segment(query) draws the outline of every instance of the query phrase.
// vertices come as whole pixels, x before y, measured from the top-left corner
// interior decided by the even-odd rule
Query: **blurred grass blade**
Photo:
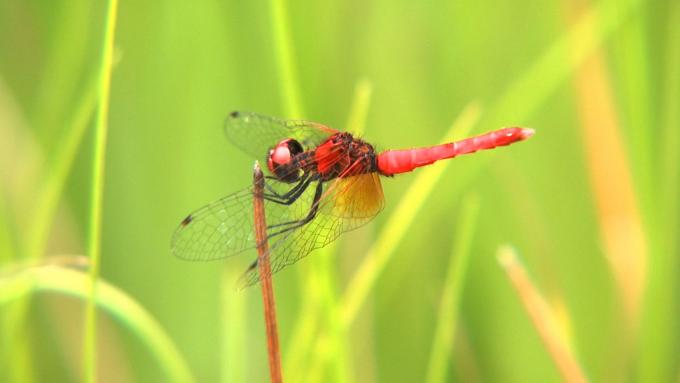
[[[351,132],[356,136],[360,136],[364,133],[366,125],[366,121],[370,105],[371,98],[373,90],[373,85],[368,79],[361,79],[355,86],[348,119],[344,130]]]
[[[627,331],[637,327],[640,302],[644,285],[647,256],[647,241],[644,234],[633,179],[630,173],[629,161],[621,135],[621,127],[615,106],[614,96],[606,74],[607,68],[601,49],[595,49],[584,63],[578,69],[574,78],[577,105],[580,118],[589,174],[597,211],[605,255],[617,283],[626,311]]]
[[[457,327],[461,298],[471,251],[472,238],[476,227],[479,208],[479,199],[474,195],[467,195],[462,200],[459,220],[456,225],[455,241],[442,293],[438,316],[435,329],[426,379],[426,383],[446,382],[447,370],[449,359],[455,338],[455,332]]]
[[[12,230],[12,226],[10,225],[6,199],[2,189],[0,189],[0,266],[11,261],[14,257],[16,253],[14,242],[14,237]]]
[[[573,25],[565,34],[551,45],[527,70],[523,75],[517,77],[498,100],[492,106],[489,111],[488,118],[483,120],[479,125],[492,127],[505,126],[510,121],[522,119],[531,114],[573,71],[577,66],[636,10],[642,0],[632,0],[621,6],[619,0],[611,0],[603,2],[599,2]],[[518,96],[522,99],[522,103],[517,103]]]
[[[1,210],[3,215],[1,225],[6,227],[3,234],[8,240],[0,245],[7,250],[0,251],[0,264],[11,266],[11,262],[20,262],[25,253],[22,228],[26,223],[20,213],[30,205],[34,191],[33,182],[36,178],[38,165],[41,161],[41,154],[35,138],[34,131],[28,129],[27,122],[18,100],[10,85],[0,75],[0,138],[0,198]],[[30,383],[35,381],[33,347],[29,337],[30,331],[24,320],[31,302],[27,299],[13,304],[0,313],[0,380]]]
[[[44,172],[45,178],[35,202],[32,214],[32,225],[29,230],[25,241],[28,257],[34,259],[42,256],[49,231],[50,225],[53,221],[56,210],[67,181],[68,176],[76,157],[86,131],[97,99],[97,82],[95,76],[91,76],[84,88],[85,90],[73,114],[68,121],[66,135],[61,140],[47,162],[48,169]]]
[[[272,28],[272,35],[275,47],[275,56],[279,80],[279,90],[286,118],[306,118],[301,95],[294,50],[288,16],[287,0],[270,0],[269,4]],[[300,346],[308,343],[303,340],[311,339],[316,328],[319,317],[319,289],[321,285],[319,278],[327,277],[328,273],[321,269],[313,259],[308,265],[313,271],[305,274],[302,267],[298,268],[302,305],[297,323],[292,336],[292,341],[283,355],[284,361],[284,369],[290,377],[295,377],[301,370],[296,366],[304,360],[307,349]],[[316,258],[327,256],[333,248],[324,248]],[[310,287],[305,289],[303,285]]]
[[[272,30],[275,43],[277,66],[281,83],[280,90],[287,118],[304,118],[304,110],[300,93],[299,81],[296,70],[295,56],[288,19],[288,14],[286,0],[270,0],[270,4],[273,30]]]
[[[35,79],[36,90],[35,99],[28,113],[30,117],[32,126],[50,136],[54,132],[59,132],[63,121],[63,113],[69,109],[70,97],[64,96],[73,94],[80,86],[81,74],[88,62],[84,59],[88,52],[88,46],[92,23],[88,23],[93,14],[92,10],[96,3],[91,2],[73,3],[64,3],[58,2],[52,4],[50,11],[54,16],[55,22],[47,39],[45,62],[39,78]]]
[[[323,287],[322,294],[326,315],[325,322],[330,330],[330,340],[320,348],[313,350],[314,356],[313,361],[307,369],[308,375],[305,381],[310,382],[316,382],[323,381],[326,364],[332,361],[333,365],[331,370],[333,381],[338,382],[355,381],[354,373],[350,362],[351,358],[348,354],[349,346],[347,341],[348,337],[336,315],[339,299],[335,281],[329,271]],[[358,136],[364,132],[372,94],[372,84],[365,79],[358,82],[355,86],[347,122],[345,129]],[[331,257],[325,256],[321,261],[328,270],[332,266]]]
[[[664,77],[666,85],[663,104],[663,145],[660,159],[662,171],[656,186],[661,192],[661,202],[659,206],[670,212],[667,222],[665,222],[666,230],[664,238],[669,242],[665,244],[666,252],[671,257],[678,252],[678,228],[680,199],[680,149],[680,109],[677,105],[680,101],[680,33],[678,29],[680,22],[680,3],[675,2],[668,15],[667,28],[668,32],[666,64]]]
[[[435,166],[422,169],[411,186],[406,192],[390,217],[376,240],[367,253],[350,282],[338,305],[334,310],[331,332],[326,332],[316,338],[316,345],[311,349],[315,354],[315,359],[322,359],[313,361],[311,370],[317,376],[321,376],[317,364],[322,363],[324,357],[332,346],[330,336],[339,337],[345,334],[378,277],[391,258],[394,250],[399,245],[399,239],[404,238],[404,234],[439,179],[451,161],[447,161]],[[445,136],[443,141],[450,141],[460,137],[467,136],[478,119],[480,114],[480,107],[476,104],[470,104],[461,113]]]
[[[560,331],[556,319],[549,306],[529,278],[514,249],[509,246],[502,246],[497,253],[498,260],[513,285],[542,341],[556,365],[564,380],[569,383],[579,383],[588,382],[565,337]]]
[[[168,381],[180,383],[193,382],[194,379],[186,363],[170,337],[165,333],[162,327],[142,306],[116,287],[101,280],[97,280],[98,285],[94,299],[96,305],[109,312],[114,317],[129,328],[142,341],[157,360],[167,376]],[[56,266],[45,266],[30,269],[13,275],[9,277],[0,278],[0,305],[7,304],[14,300],[21,299],[35,292],[54,292],[73,296],[88,302],[91,298],[89,277],[85,273],[78,271]]]
[[[105,31],[103,39],[102,53],[98,83],[98,101],[95,128],[92,183],[90,214],[90,225],[88,243],[88,255],[91,259],[90,278],[90,300],[86,308],[83,345],[83,381],[93,383],[96,379],[96,315],[95,298],[100,269],[103,198],[104,185],[105,155],[107,137],[109,102],[115,31],[117,12],[117,0],[109,0],[105,21]]]
[[[71,168],[85,133],[96,99],[96,79],[94,75],[85,84],[85,92],[76,109],[74,114],[67,122],[68,131],[65,138],[59,140],[54,153],[49,156],[42,171],[44,180],[40,186],[36,188],[37,197],[29,207],[29,226],[17,239],[20,244],[21,254],[30,260],[36,260],[42,256],[53,219]],[[11,309],[13,313],[5,318],[4,332],[11,335],[5,340],[14,339],[17,343],[11,346],[14,350],[12,354],[14,358],[20,357],[28,361],[27,357],[21,357],[24,349],[28,350],[22,339],[24,330],[23,325],[30,302],[28,297],[25,302],[16,302]],[[29,363],[16,362],[10,371],[32,369],[32,367],[20,367]],[[16,376],[13,380],[24,381],[33,381],[25,371],[23,377]],[[13,254],[18,257],[18,252],[4,252],[0,250],[0,263],[3,257]]]
[[[622,9],[616,1],[600,3],[583,17],[559,39],[546,50],[523,75],[519,76],[496,101],[479,125],[492,127],[505,126],[510,121],[525,118],[533,112],[573,71],[586,57],[595,48],[619,26],[639,4],[638,0],[626,4]],[[339,314],[344,327],[348,326],[354,319],[358,310],[399,242],[393,239],[401,238],[434,185],[450,162],[445,162],[431,168],[421,170],[418,177],[386,223],[383,230],[350,283],[343,297]],[[472,167],[479,169],[492,154],[475,162]],[[328,341],[322,336],[317,339],[317,343]],[[516,101],[521,95],[523,102],[519,104]]]
[[[452,161],[445,161],[440,164],[420,170],[410,187],[404,194],[386,223],[349,284],[346,292],[342,298],[340,316],[343,327],[348,326],[356,316],[358,310],[389,260],[410,226],[414,221],[415,215],[418,213],[439,180]],[[448,142],[468,135],[479,118],[480,110],[476,104],[471,104],[466,107],[441,142]]]
[[[283,355],[284,361],[284,370],[288,379],[294,381],[300,381],[303,372],[303,368],[308,362],[309,355],[311,351],[309,346],[314,340],[320,318],[321,284],[317,277],[316,273],[309,273],[307,280],[314,288],[310,288],[305,291],[301,286],[300,291],[302,295],[302,304],[288,343],[286,350]],[[324,252],[316,256],[323,258],[332,253]],[[329,246],[335,246],[332,242]]]
[[[666,55],[661,117],[662,124],[660,154],[658,159],[660,174],[654,187],[653,199],[656,204],[653,211],[657,213],[655,226],[647,230],[648,235],[657,240],[649,261],[649,272],[645,295],[645,302],[642,312],[638,365],[638,381],[643,382],[680,380],[677,354],[680,335],[677,323],[677,315],[680,305],[677,279],[678,267],[680,220],[680,123],[680,35],[680,2],[674,2],[669,5],[666,24]]]
[[[651,91],[654,76],[649,67],[650,62],[653,56],[648,43],[650,34],[647,22],[647,11],[635,12],[617,34],[613,42],[615,43],[613,51],[617,58],[618,79],[617,98],[620,104],[620,111],[626,124],[629,141],[629,154],[632,159],[629,165],[636,181],[635,185],[639,202],[643,208],[642,212],[648,232],[652,233],[656,232],[655,224],[656,220],[653,214],[652,203],[656,199],[653,182],[654,176],[659,174],[657,169],[652,163],[652,152],[654,148],[651,141],[654,130],[649,127],[657,127],[659,119],[651,111],[651,106],[660,102],[656,92]],[[631,4],[635,4],[637,0],[620,0],[618,7],[624,9]]]
[[[611,10],[615,2],[608,2],[603,5],[595,8],[577,22],[573,28],[546,51],[524,75],[514,82],[497,102],[485,122],[493,126],[501,126],[513,116],[525,116],[531,113],[547,96],[597,45],[623,21],[624,13]],[[395,241],[381,242],[382,238],[400,238],[406,228],[400,224],[392,226],[388,223],[385,227],[383,236],[379,237],[374,248],[377,255],[374,255],[372,250],[349,287],[344,300],[342,316],[344,323],[349,323],[354,317],[357,310],[367,293],[366,289],[373,284],[377,271],[383,267],[387,259],[382,259],[396,246]],[[401,217],[400,222],[410,222],[415,211],[407,209],[419,206],[441,174],[446,165],[442,164],[423,171],[414,185],[424,185],[425,177],[432,184],[417,191],[423,193],[405,196],[413,199],[404,198],[405,204],[398,207],[394,216]],[[520,93],[524,101],[519,108],[515,100]],[[436,177],[430,178],[427,170],[432,170]],[[633,2],[630,7],[637,4]]]
[[[248,365],[246,360],[247,350],[246,334],[249,334],[246,308],[245,295],[240,291],[234,291],[233,285],[233,281],[238,279],[242,274],[226,267],[222,274],[221,283],[221,298],[222,317],[220,321],[222,328],[222,346],[221,383],[240,382],[246,382],[245,366]]]
[[[360,306],[365,300],[371,288],[390,259],[401,238],[413,221],[413,219],[450,162],[448,161],[435,166],[422,169],[413,183],[404,195],[371,248],[370,248],[363,261],[354,275],[333,314],[332,331],[339,336],[347,332],[348,327],[354,319]],[[449,141],[459,137],[468,135],[480,115],[479,105],[471,104],[464,109],[445,136],[444,140]],[[331,335],[327,332],[316,338],[316,344],[312,349],[316,358],[323,358],[324,353],[318,352],[320,350],[328,350]],[[299,347],[303,349],[310,349],[307,345]],[[313,361],[318,364],[323,361]]]

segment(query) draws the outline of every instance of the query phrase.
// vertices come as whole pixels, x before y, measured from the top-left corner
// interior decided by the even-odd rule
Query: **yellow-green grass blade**
[[[639,1],[630,3],[627,8],[614,10],[618,5],[614,0],[598,5],[586,14],[560,38],[548,48],[524,74],[518,77],[496,101],[480,123],[481,126],[497,127],[506,125],[508,121],[513,121],[524,118],[534,112],[538,107],[573,71],[595,47],[599,46],[625,19],[639,5]],[[430,169],[422,169],[412,188],[404,195],[413,199],[404,198],[392,215],[400,218],[398,223],[390,218],[350,284],[343,298],[340,311],[341,322],[346,326],[353,321],[359,308],[397,245],[393,238],[400,238],[412,220],[416,212],[413,208],[419,208],[446,167],[446,162]],[[489,155],[472,165],[471,173],[484,165],[493,155]],[[422,186],[421,194],[410,192]],[[523,102],[518,104],[515,99],[521,95]],[[319,337],[318,342],[324,342],[323,337]]]
[[[245,368],[248,364],[246,358],[248,326],[245,296],[242,291],[235,291],[233,287],[233,281],[237,279],[241,274],[229,268],[225,268],[221,280],[221,306],[222,316],[221,320],[222,330],[222,350],[221,381],[225,383],[246,381],[246,373]]]
[[[93,161],[93,167],[88,244],[88,255],[91,259],[90,276],[90,299],[85,314],[85,320],[83,346],[83,381],[88,382],[94,382],[96,378],[96,313],[95,298],[100,269],[103,198],[106,143],[107,139],[110,90],[117,11],[118,0],[109,0],[105,21],[105,31],[103,39],[101,63],[99,68],[98,85],[98,100],[95,130]]]
[[[33,204],[29,206],[31,219],[27,222],[31,225],[16,239],[20,245],[21,253],[26,259],[35,260],[43,256],[45,245],[58,204],[66,184],[67,178],[85,133],[96,99],[96,78],[91,75],[91,79],[86,82],[84,94],[66,125],[68,128],[65,137],[61,138],[46,162],[41,185],[37,189],[37,195]],[[11,308],[12,314],[5,318],[5,339],[13,350],[11,354],[14,358],[20,357],[27,346],[23,345],[22,327],[29,301],[15,303]],[[13,363],[9,371],[15,371],[21,369],[29,369],[27,356],[26,363]],[[24,375],[14,380],[31,381],[28,372],[16,372]],[[17,251],[5,252],[0,250],[3,256],[20,255]]]
[[[336,282],[331,273],[330,268],[334,265],[331,261],[336,249],[336,244],[332,243],[323,249],[321,254],[316,255],[318,269],[308,277],[312,286],[317,286],[317,289],[306,289],[302,292],[306,298],[296,324],[286,356],[286,370],[294,374],[302,372],[302,365],[307,363],[308,353],[313,352],[309,348],[319,321],[319,307],[322,303],[326,313],[325,323],[332,329],[337,328],[333,325],[338,321],[335,316],[337,301]],[[372,84],[367,80],[361,80],[356,84],[347,123],[344,129],[359,136],[364,130],[372,93]],[[346,335],[340,332],[331,331],[333,335],[333,355],[327,353],[323,355],[331,356],[335,366],[333,370],[336,381],[346,381],[347,376],[353,376],[350,363],[350,359],[346,354],[347,350]],[[318,363],[308,368],[309,374],[308,379],[313,381],[322,375],[324,368],[323,364],[328,361],[325,357],[323,362],[317,357]],[[320,278],[320,274],[326,277]]]
[[[354,319],[360,307],[399,244],[399,239],[404,238],[407,231],[419,211],[451,162],[451,160],[425,169],[420,169],[414,181],[396,206],[395,210],[387,220],[376,240],[365,256],[364,260],[353,277],[342,299],[339,315],[343,327],[349,325]],[[465,108],[451,128],[443,138],[442,143],[468,136],[480,115],[480,108],[474,103]]]
[[[339,336],[347,333],[349,326],[354,319],[360,306],[365,300],[371,288],[391,257],[394,250],[405,233],[417,212],[426,200],[428,195],[446,167],[446,163],[437,166],[422,169],[389,218],[377,239],[369,250],[335,309],[331,331],[339,335],[331,334],[328,330],[317,337],[314,345],[306,345],[304,348],[315,352],[311,370],[316,375],[311,378],[319,377],[317,364],[322,364],[324,358],[332,348],[330,336]],[[471,104],[465,108],[456,120],[444,138],[446,142],[469,134],[479,117],[481,109],[475,104]]]
[[[275,53],[280,82],[280,90],[285,112],[287,118],[304,118],[304,109],[302,99],[300,95],[300,89],[296,66],[295,54],[288,17],[288,9],[286,0],[271,0],[270,2],[273,38],[275,42]]]
[[[577,21],[570,29],[543,52],[526,71],[515,79],[492,106],[480,124],[484,127],[492,127],[504,126],[510,121],[514,121],[522,119],[534,112],[557,87],[571,75],[573,71],[585,58],[620,26],[640,5],[641,0],[631,0],[621,7],[619,1],[611,0],[596,5]],[[523,102],[516,102],[519,96]]]
[[[657,239],[649,261],[649,271],[647,289],[642,314],[637,377],[639,382],[678,380],[678,361],[677,357],[679,333],[677,325],[678,299],[678,286],[676,275],[678,268],[678,242],[680,201],[680,108],[680,29],[680,3],[672,2],[669,6],[666,25],[666,57],[664,68],[664,90],[661,100],[661,139],[660,154],[657,159],[660,171],[654,187],[659,192],[652,195],[659,197],[653,210],[659,213],[655,227],[648,229],[648,233]],[[656,131],[648,127],[648,131]]]
[[[65,135],[56,146],[54,152],[49,155],[44,179],[35,202],[31,220],[32,224],[25,239],[25,245],[27,257],[33,259],[42,257],[50,227],[67,181],[67,178],[72,167],[81,144],[93,112],[97,98],[97,84],[95,76],[91,76],[84,88],[85,90],[73,113],[69,118],[67,124],[68,129]]]
[[[361,136],[364,132],[366,128],[366,120],[371,102],[371,98],[373,91],[373,83],[367,79],[361,79],[355,86],[348,119],[344,129],[356,136]]]
[[[333,381],[342,382],[355,380],[350,354],[348,355],[349,346],[347,340],[347,334],[343,331],[336,315],[338,301],[336,282],[330,269],[333,265],[331,256],[321,258],[322,266],[326,269],[328,277],[323,281],[321,297],[323,301],[326,314],[324,327],[329,329],[330,338],[324,347],[310,350],[314,355],[313,363],[309,364],[305,381],[310,382],[324,381],[326,367],[328,363],[332,363],[331,376]],[[358,137],[364,132],[372,94],[372,83],[365,79],[359,81],[355,86],[351,105],[345,129]],[[334,253],[338,246],[332,245],[329,255]]]
[[[168,381],[182,383],[195,381],[184,359],[172,340],[165,332],[160,324],[137,302],[121,290],[103,280],[98,280],[96,294],[93,300],[98,307],[105,310],[127,327],[136,335],[155,357],[167,377]],[[89,277],[86,273],[58,266],[42,266],[28,269],[0,278],[0,305],[5,305],[37,292],[56,293],[73,296],[87,302],[92,300]]]
[[[426,383],[447,382],[447,372],[452,348],[454,343],[460,308],[460,302],[463,290],[468,265],[471,254],[470,250],[473,236],[476,226],[479,207],[479,199],[474,195],[468,195],[462,200],[459,220],[456,226],[455,241],[441,297],[438,316],[435,329],[426,378]]]

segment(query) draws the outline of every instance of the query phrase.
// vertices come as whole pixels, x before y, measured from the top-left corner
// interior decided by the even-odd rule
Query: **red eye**
[[[269,151],[268,160],[268,168],[272,173],[276,174],[279,166],[286,165],[291,162],[292,157],[302,152],[303,150],[300,144],[296,140],[290,139],[286,139],[279,142],[274,148]]]
[[[286,144],[280,144],[272,151],[271,156],[272,162],[279,165],[284,165],[290,162],[291,156],[290,150]]]

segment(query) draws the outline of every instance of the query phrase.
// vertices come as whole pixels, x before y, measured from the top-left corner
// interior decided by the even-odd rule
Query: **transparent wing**
[[[222,198],[197,210],[186,217],[175,231],[172,238],[172,251],[178,258],[194,261],[208,261],[215,260],[238,254],[246,250],[255,248],[253,209],[253,190],[252,186]],[[312,182],[297,200],[288,206],[268,200],[264,201],[266,218],[268,225],[274,225],[301,220],[306,217],[313,202],[314,193],[316,182]],[[292,185],[267,180],[268,186],[282,195],[293,186]]]
[[[299,120],[284,120],[254,113],[237,111],[232,113],[226,118],[224,126],[225,134],[231,142],[242,150],[255,158],[262,158],[266,156],[269,150],[282,140],[288,138],[293,138],[302,144],[304,150],[314,148],[338,131],[318,123]]]
[[[327,187],[318,203],[318,213],[313,220],[301,227],[270,238],[270,260],[271,272],[275,273],[283,268],[296,262],[307,255],[312,251],[327,245],[343,233],[357,228],[369,222],[384,208],[384,200],[379,178],[374,172],[345,178],[338,178],[324,185]],[[261,278],[255,262],[244,274],[239,281],[239,285],[244,287],[257,283]]]
[[[177,257],[187,260],[198,261],[206,261],[215,260],[238,254],[245,250],[255,248],[253,209],[253,190],[250,186],[242,190],[222,198],[207,205],[188,215],[174,232],[171,243],[172,251]],[[289,204],[283,204],[275,200],[265,199],[264,204],[267,224],[272,227],[271,233],[276,233],[275,228],[291,222],[298,222],[306,218],[314,204],[317,181],[310,183],[294,202]],[[293,189],[295,185],[278,181],[272,178],[264,180],[267,186],[265,193],[269,195],[285,195]],[[335,150],[331,149],[323,160],[332,164],[340,159],[336,154],[340,147]]]
[[[318,213],[311,221],[297,228],[285,230],[285,226],[275,226],[290,222],[301,221],[307,216],[314,205],[314,196],[318,182],[312,183],[305,192],[290,206],[264,200],[269,239],[271,270],[274,273],[306,256],[312,251],[330,243],[343,233],[359,227],[370,221],[385,206],[379,179],[375,173],[344,178],[340,178],[322,185],[325,190],[322,197],[318,202]],[[206,261],[215,260],[255,249],[252,186],[205,206],[185,218],[175,232],[172,239],[172,251],[179,258],[194,261]],[[256,283],[260,277],[254,263],[242,277],[239,284],[244,287]],[[269,185],[274,187],[283,185]]]

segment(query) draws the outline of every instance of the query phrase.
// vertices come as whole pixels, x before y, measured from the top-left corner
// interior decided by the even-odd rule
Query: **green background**
[[[259,286],[236,293],[231,286],[253,258],[249,255],[212,263],[185,263],[170,254],[170,235],[184,216],[201,205],[249,185],[253,160],[228,143],[221,130],[224,117],[234,109],[321,122],[338,129],[354,129],[380,150],[442,143],[455,120],[463,114],[454,135],[476,134],[506,126],[532,126],[538,133],[527,142],[434,165],[441,175],[426,169],[383,180],[386,208],[371,224],[341,237],[333,247],[319,251],[274,276],[285,381],[417,382],[430,381],[546,382],[563,378],[496,255],[499,245],[512,244],[543,300],[555,332],[590,381],[676,381],[678,377],[678,245],[680,138],[680,2],[639,0],[490,2],[466,1],[276,1],[122,2],[118,5],[104,174],[100,277],[133,300],[125,303],[103,297],[97,323],[96,377],[103,382],[193,380],[200,382],[263,381],[269,379]],[[105,2],[1,0],[0,5],[0,315],[0,381],[82,381],[83,346],[86,285],[57,289],[46,280],[65,286],[85,279],[87,267],[49,267],[53,263],[72,263],[75,255],[87,255],[90,221],[95,118],[107,9]],[[343,299],[365,287],[367,293],[348,322],[342,322]],[[149,327],[141,326],[136,304],[154,319]],[[367,270],[370,284],[353,283],[358,270]],[[361,268],[382,253],[385,267]],[[422,186],[430,174],[435,185],[430,192]]]

